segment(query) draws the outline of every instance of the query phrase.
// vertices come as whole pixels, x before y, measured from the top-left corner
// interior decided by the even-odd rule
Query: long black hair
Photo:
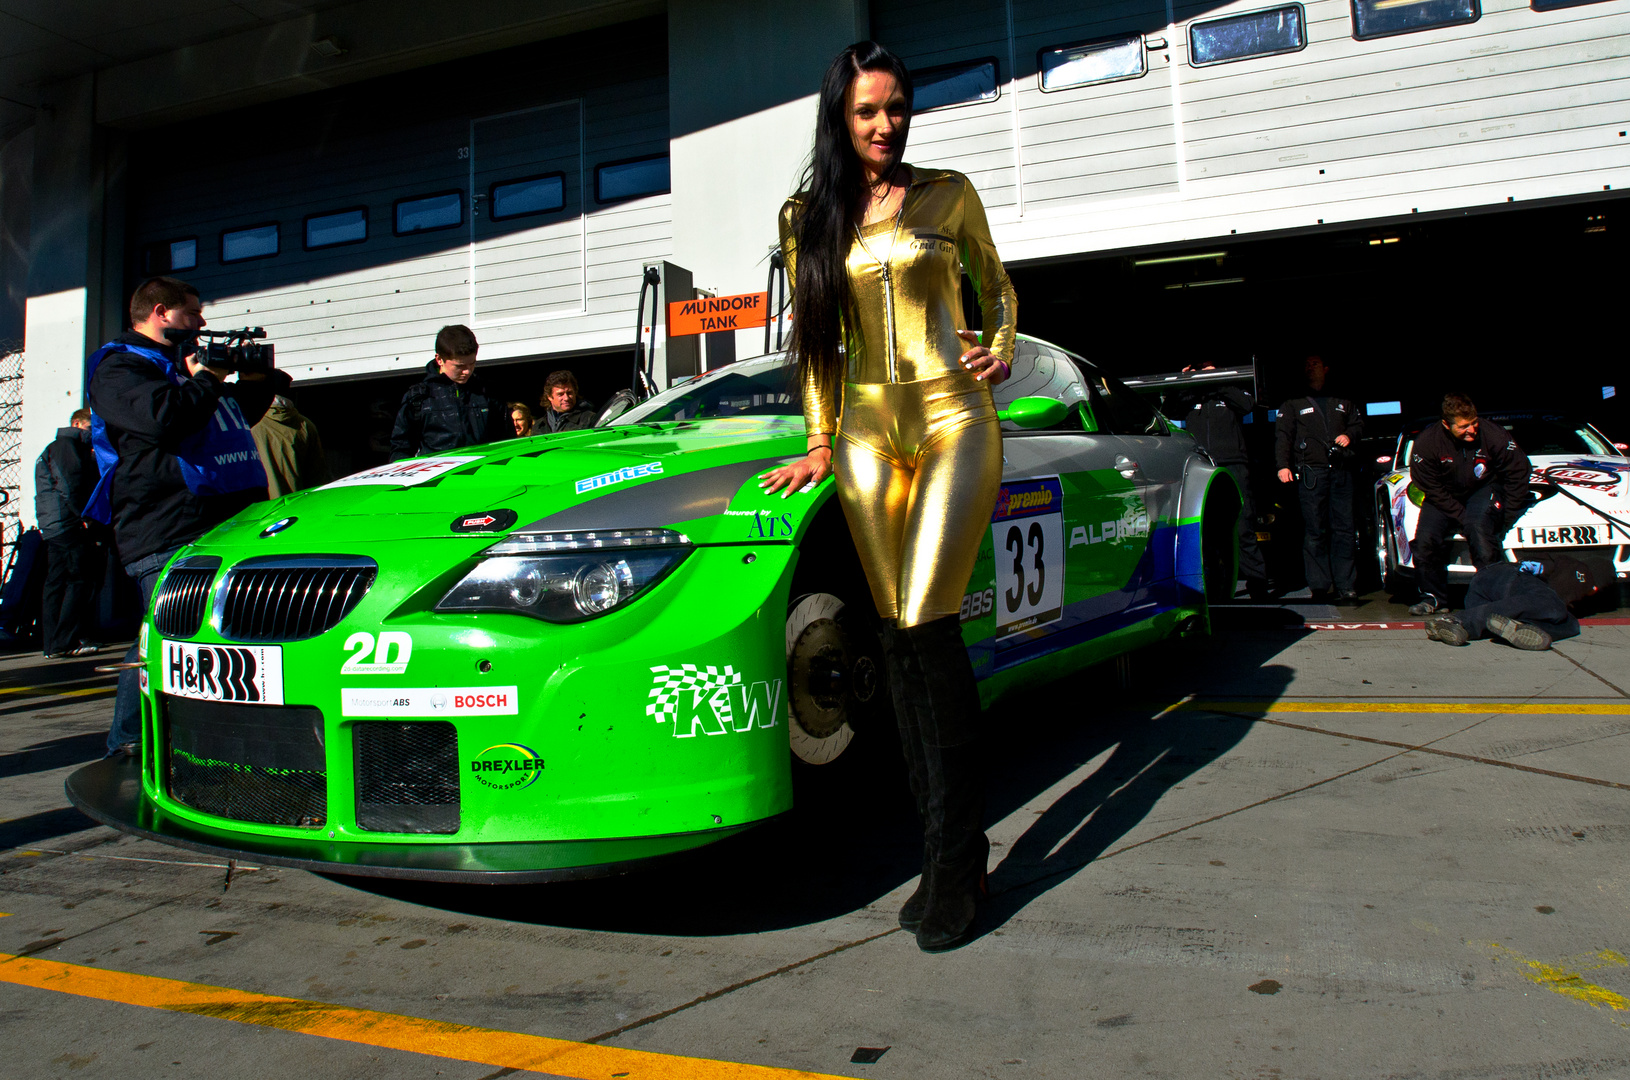
[[[843,374],[839,353],[844,318],[852,316],[852,301],[845,267],[855,225],[869,191],[866,173],[853,147],[847,98],[851,86],[861,72],[885,72],[893,75],[906,100],[908,123],[898,134],[891,171],[901,168],[914,90],[905,64],[887,48],[869,40],[850,45],[834,59],[823,77],[818,102],[814,145],[801,182],[802,205],[794,224],[796,267],[791,348],[798,364],[800,385],[811,372],[836,396]]]

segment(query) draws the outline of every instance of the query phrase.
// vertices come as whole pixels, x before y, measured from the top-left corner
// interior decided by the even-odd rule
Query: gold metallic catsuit
[[[989,385],[963,368],[961,275],[965,270],[980,296],[983,344],[1000,360],[1011,362],[1016,328],[1016,296],[996,251],[981,202],[967,178],[956,172],[915,169],[897,217],[858,229],[846,263],[857,319],[845,321],[846,376],[836,417],[830,393],[811,378],[802,389],[808,434],[834,434],[833,461],[839,493],[879,614],[905,627],[957,614],[993,510],[1002,470],[1001,434]],[[789,279],[796,287],[793,219],[800,204],[797,195],[781,209],[780,234]]]

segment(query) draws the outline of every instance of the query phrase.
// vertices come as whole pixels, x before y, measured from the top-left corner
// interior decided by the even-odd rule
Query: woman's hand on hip
[[[760,475],[760,486],[768,495],[782,489],[782,498],[788,497],[795,492],[811,488],[832,473],[831,456],[831,447],[820,446],[812,449],[802,459]]]
[[[1006,380],[1010,373],[1008,364],[994,356],[990,350],[979,344],[979,335],[971,331],[958,331],[958,336],[968,343],[975,346],[961,356],[960,361],[965,370],[972,372],[977,379],[988,381],[993,387]]]

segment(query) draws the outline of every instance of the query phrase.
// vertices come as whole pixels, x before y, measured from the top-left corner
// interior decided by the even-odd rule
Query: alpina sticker
[[[625,467],[612,472],[589,478],[578,480],[575,485],[575,492],[580,494],[603,487],[646,476],[662,474],[663,470],[660,461],[646,464]]]

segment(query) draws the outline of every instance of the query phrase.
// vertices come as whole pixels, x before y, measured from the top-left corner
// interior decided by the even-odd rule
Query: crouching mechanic
[[[1484,637],[1497,637],[1522,650],[1539,651],[1549,649],[1553,641],[1578,635],[1581,625],[1568,608],[1600,592],[1599,569],[1568,555],[1543,556],[1517,564],[1499,561],[1478,571],[1469,589],[1465,609],[1456,615],[1433,615],[1425,621],[1428,638],[1458,647]]]
[[[140,284],[130,303],[132,328],[92,354],[87,361],[88,396],[93,410],[92,442],[101,476],[85,515],[112,524],[119,559],[140,590],[144,619],[159,573],[175,552],[250,504],[267,498],[267,480],[251,429],[266,411],[275,394],[288,390],[290,379],[283,371],[239,373],[236,383],[226,383],[231,371],[203,366],[166,337],[167,329],[182,333],[204,328],[199,295],[194,287],[173,278],[157,277]],[[141,737],[138,672],[129,667],[120,674],[108,744],[108,755],[137,753]],[[127,664],[139,660],[139,639],[124,657]]]
[[[1464,394],[1450,393],[1443,398],[1441,421],[1422,430],[1415,440],[1411,460],[1411,480],[1425,495],[1412,544],[1421,599],[1408,610],[1415,615],[1430,615],[1449,610],[1448,571],[1454,534],[1465,536],[1474,566],[1479,570],[1503,560],[1502,538],[1528,504],[1529,459],[1505,430],[1492,421],[1480,420],[1475,405]]]

